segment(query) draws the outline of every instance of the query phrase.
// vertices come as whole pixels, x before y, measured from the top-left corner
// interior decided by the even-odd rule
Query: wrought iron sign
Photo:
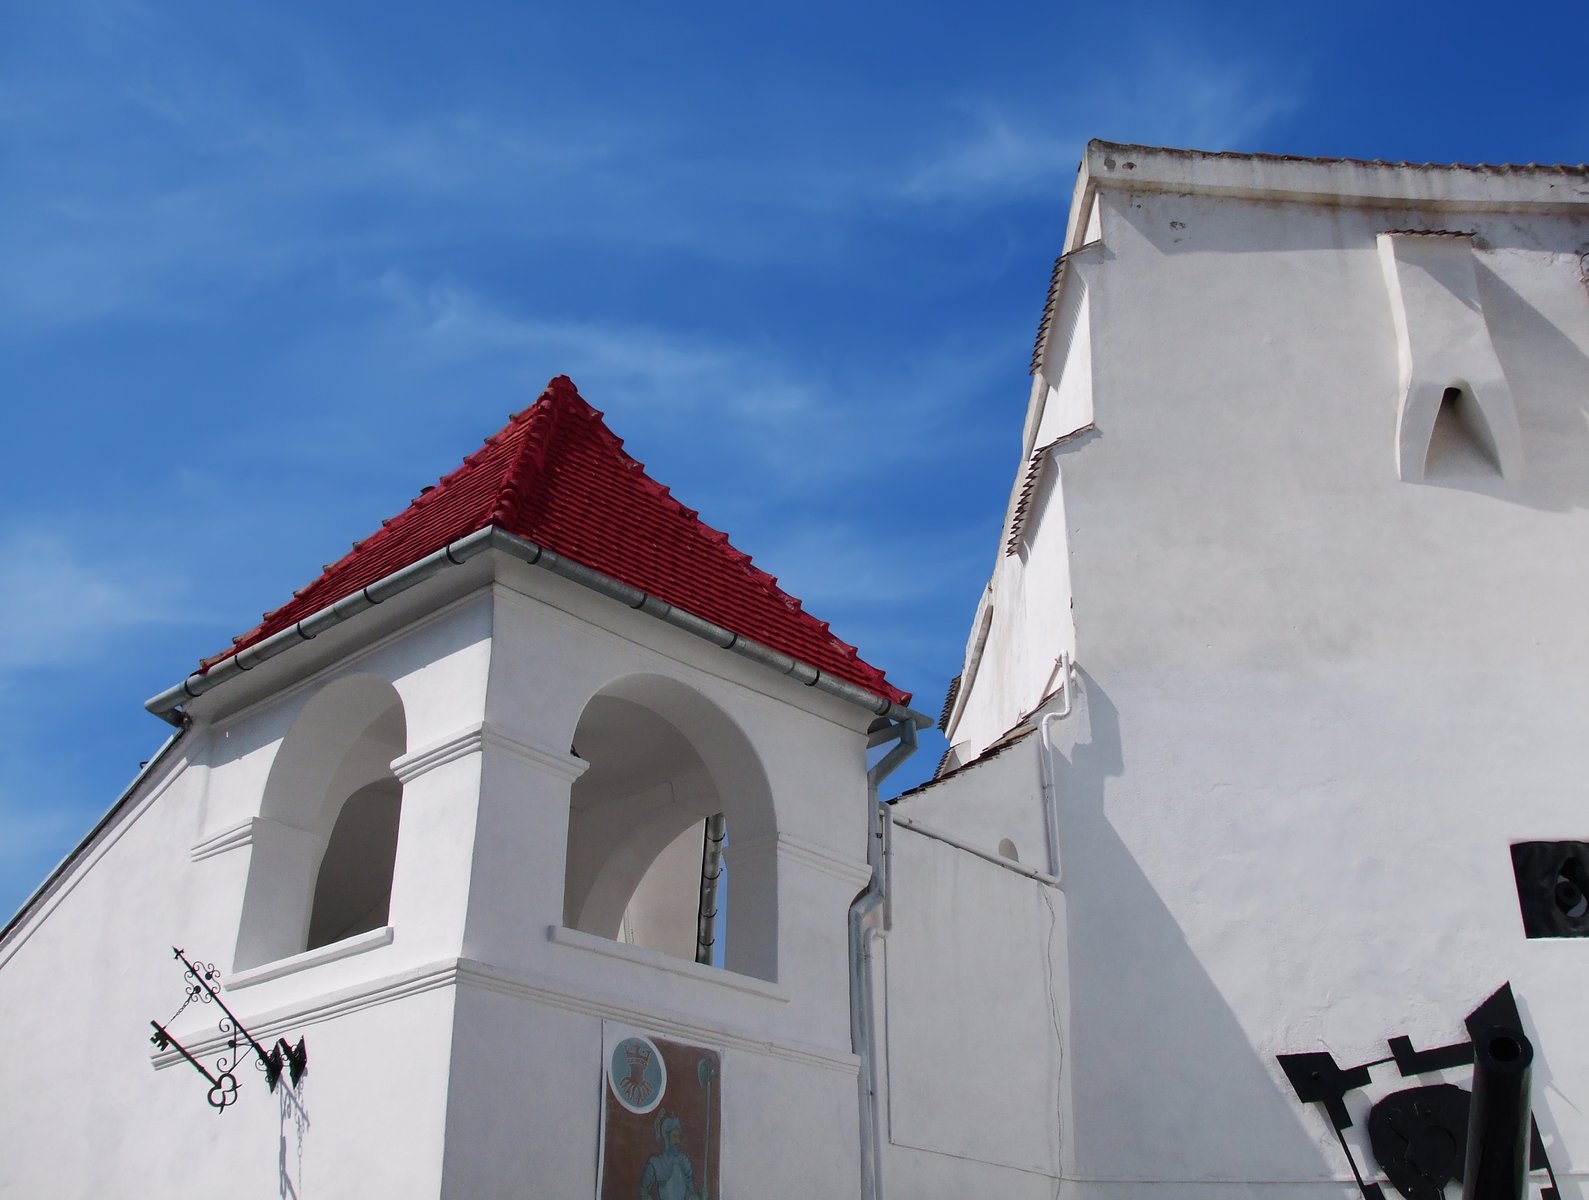
[[[283,1037],[268,1052],[242,1024],[222,1000],[219,989],[220,975],[213,963],[191,961],[181,948],[173,948],[174,957],[184,965],[184,1000],[164,1025],[154,1020],[149,1022],[155,1031],[150,1040],[160,1051],[172,1047],[209,1082],[207,1101],[219,1113],[236,1101],[239,1085],[236,1072],[244,1055],[253,1054],[256,1068],[264,1072],[268,1088],[273,1094],[285,1070],[295,1089],[306,1073],[308,1053],[302,1036],[294,1047]],[[217,1006],[223,1015],[218,1020],[218,1029],[228,1039],[211,1069],[170,1034],[168,1026],[184,1011],[193,1004]]]

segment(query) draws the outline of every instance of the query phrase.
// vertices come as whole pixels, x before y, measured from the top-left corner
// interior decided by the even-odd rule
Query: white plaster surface
[[[1589,303],[1578,265],[1589,222],[1582,178],[1241,160],[1096,149],[1077,193],[1098,201],[1107,254],[1089,278],[1093,434],[1062,456],[1061,492],[1046,502],[1065,530],[1080,686],[1077,712],[1055,726],[1067,921],[1066,1196],[1349,1195],[1347,1166],[1321,1113],[1296,1103],[1274,1055],[1327,1048],[1345,1065],[1381,1057],[1395,1033],[1428,1047],[1462,1038],[1462,1017],[1509,979],[1536,1044],[1535,1111],[1569,1195],[1589,1170],[1589,1042],[1580,998],[1589,990],[1588,942],[1524,939],[1507,846],[1524,839],[1589,839],[1580,780],[1588,776],[1589,628],[1581,617],[1589,566]],[[1519,470],[1475,469],[1418,482],[1398,478],[1397,420],[1405,382],[1378,244],[1383,232],[1461,227],[1471,278],[1420,309],[1427,328],[1417,369],[1447,384],[1465,377],[1454,355],[1490,353],[1516,413]],[[950,736],[964,762],[1033,705],[1032,663],[1064,648],[1071,632],[1030,601],[1026,577],[1001,558],[989,603],[1025,628],[991,632]],[[938,821],[972,788],[977,825],[998,826],[985,808],[1008,797],[1013,821],[1031,808],[998,767],[1015,749],[946,783]]]
[[[551,576],[501,561],[502,581],[450,598],[445,585],[356,631],[344,627],[197,700],[181,756],[153,778],[0,948],[0,1000],[14,1044],[40,1053],[0,1057],[0,1089],[29,1101],[8,1104],[0,1194],[19,1197],[193,1194],[195,1176],[250,1195],[426,1197],[590,1193],[600,1097],[600,1021],[609,1018],[724,1049],[725,1191],[772,1196],[843,1195],[859,1178],[857,1063],[849,1039],[846,914],[866,870],[865,714]],[[598,693],[652,706],[695,751],[689,762],[651,762],[687,792],[699,771],[735,829],[735,910],[729,916],[729,972],[671,958],[665,969],[636,947],[593,954],[573,936],[548,938],[562,923],[570,791],[587,767],[567,749],[586,703]],[[149,1018],[167,1021],[183,996],[173,942],[233,974],[232,947],[250,920],[279,938],[260,954],[242,954],[243,977],[226,999],[260,1039],[306,1036],[311,1060],[302,1100],[310,1121],[302,1143],[256,1071],[245,1065],[239,1102],[218,1118],[205,1102],[206,1083],[175,1054],[149,1045]],[[384,776],[402,781],[402,805],[388,927],[303,954],[308,902],[340,797]],[[211,1010],[188,1007],[170,1028],[206,1062],[223,1049]],[[273,880],[249,867],[269,851],[288,866]]]

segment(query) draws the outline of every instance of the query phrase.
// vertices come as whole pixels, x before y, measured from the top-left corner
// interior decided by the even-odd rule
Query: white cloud
[[[532,390],[551,372],[567,373],[644,459],[647,446],[693,463],[694,474],[741,504],[758,504],[761,513],[798,495],[808,505],[826,495],[852,495],[867,513],[888,498],[887,475],[931,463],[950,464],[984,439],[1009,440],[1008,430],[980,419],[975,407],[988,379],[1024,355],[1026,329],[967,346],[939,345],[838,368],[802,357],[773,342],[734,341],[660,324],[623,323],[529,310],[512,313],[459,284],[425,284],[390,271],[372,286],[386,307],[384,317],[361,334],[344,336],[318,353],[356,358],[362,369],[390,374],[393,394],[425,377],[452,389],[472,371],[494,381],[546,367],[522,381]]]
[[[80,809],[52,804],[40,804],[37,799],[25,800],[0,792],[0,888],[10,884],[13,875],[19,879],[39,878],[51,863],[45,860],[57,860],[71,843],[71,838],[82,831],[84,815]],[[0,918],[9,915],[4,904],[0,904]]]
[[[1075,167],[1083,141],[1077,137],[1046,132],[1032,127],[1018,127],[997,111],[985,110],[972,116],[969,129],[961,129],[907,178],[901,194],[917,201],[1006,202],[1039,196],[1059,197],[1063,176]]]
[[[814,254],[844,252],[846,230],[904,211],[920,217],[933,206],[983,209],[1041,197],[1061,205],[1083,143],[1088,136],[1211,147],[1239,145],[1287,108],[1294,83],[1269,80],[1247,63],[1217,60],[1189,46],[1147,42],[1108,60],[1076,65],[1043,95],[971,96],[942,112],[942,129],[922,128],[880,153],[863,131],[812,150],[750,140],[725,159],[708,134],[629,107],[553,112],[507,105],[456,104],[416,115],[373,104],[307,34],[268,28],[258,59],[204,43],[153,9],[123,2],[113,18],[84,22],[77,70],[16,76],[0,85],[0,124],[12,149],[14,182],[0,198],[0,312],[7,335],[112,316],[179,320],[205,316],[218,304],[280,281],[352,262],[361,273],[459,245],[586,242],[641,253],[670,250],[718,262],[795,262]]]
[[[915,201],[987,205],[1043,198],[1062,205],[1086,141],[1090,138],[1211,150],[1241,148],[1296,105],[1297,78],[1280,79],[1246,61],[1214,59],[1192,45],[1152,41],[1110,59],[1108,67],[1076,72],[1067,77],[1069,103],[1042,119],[1040,105],[1025,103],[1020,119],[1010,116],[1010,105],[985,102],[965,106],[949,135],[906,176],[899,195]]]
[[[983,529],[968,536],[955,531],[928,531],[928,536],[906,524],[870,517],[858,523],[801,523],[764,550],[765,560],[779,571],[780,584],[820,614],[843,607],[877,611],[921,604],[964,589],[964,581],[985,567],[985,554],[970,552],[969,546],[981,547]]]
[[[113,548],[99,545],[97,554],[89,554],[89,544],[35,531],[0,532],[0,672],[9,673],[23,668],[62,667],[85,661],[130,630],[192,617],[178,610],[176,584],[148,567],[113,559]]]

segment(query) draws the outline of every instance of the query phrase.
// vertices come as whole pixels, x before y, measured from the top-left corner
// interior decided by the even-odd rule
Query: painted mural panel
[[[721,1061],[717,1050],[680,1043],[627,1026],[606,1023],[603,1040],[603,1098],[598,1200],[712,1200],[718,1193],[720,1155]]]

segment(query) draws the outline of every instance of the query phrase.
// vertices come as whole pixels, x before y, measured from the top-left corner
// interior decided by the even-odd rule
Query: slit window
[[[1525,933],[1528,938],[1589,937],[1589,843],[1572,841],[1515,843],[1511,848],[1514,872]]]
[[[1445,389],[1433,426],[1425,458],[1424,472],[1427,479],[1477,474],[1500,474],[1499,455],[1487,422],[1472,395],[1464,387],[1450,386]]]

